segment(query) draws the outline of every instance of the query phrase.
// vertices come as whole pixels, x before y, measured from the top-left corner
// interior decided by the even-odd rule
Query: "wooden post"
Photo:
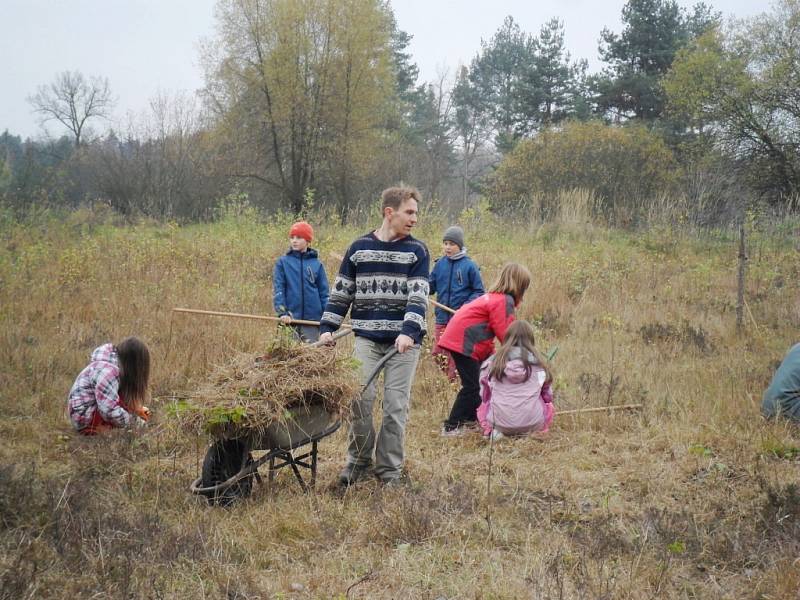
[[[745,232],[744,223],[742,222],[739,227],[739,243],[738,264],[737,287],[736,322],[737,333],[741,333],[743,329],[744,315],[744,295],[746,262],[747,258],[745,248]]]

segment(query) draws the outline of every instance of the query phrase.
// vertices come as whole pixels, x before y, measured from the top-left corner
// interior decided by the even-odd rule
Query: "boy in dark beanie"
[[[454,225],[446,229],[443,236],[443,256],[436,261],[430,276],[430,294],[436,294],[437,302],[455,310],[485,293],[478,266],[468,257],[464,241],[464,233],[461,227]],[[437,307],[435,311],[435,342],[432,353],[437,364],[453,383],[458,378],[454,362],[449,352],[437,344],[452,314]]]
[[[459,250],[464,249],[464,233],[462,228],[456,225],[454,225],[447,228],[444,233],[443,238],[443,242],[451,242],[457,246]]]

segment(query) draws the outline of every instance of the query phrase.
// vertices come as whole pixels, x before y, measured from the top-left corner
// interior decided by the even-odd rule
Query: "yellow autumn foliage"
[[[596,122],[571,122],[562,127],[545,130],[534,138],[521,141],[504,159],[496,171],[492,184],[493,206],[498,209],[515,209],[528,206],[540,206],[543,218],[557,213],[559,195],[566,191],[578,189],[587,191],[597,199],[596,209],[611,219],[623,212],[632,218],[645,211],[649,203],[675,193],[679,173],[678,166],[670,150],[659,136],[641,126],[611,126]]]

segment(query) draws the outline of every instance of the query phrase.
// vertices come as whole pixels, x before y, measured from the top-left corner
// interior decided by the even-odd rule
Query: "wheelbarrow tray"
[[[335,417],[328,412],[321,403],[298,405],[287,409],[287,418],[281,421],[273,423],[266,427],[256,429],[242,426],[234,423],[226,423],[214,427],[211,432],[212,436],[221,440],[229,440],[238,439],[245,443],[250,450],[271,450],[276,449],[289,450],[297,446],[299,442],[313,438],[328,429],[335,422]]]

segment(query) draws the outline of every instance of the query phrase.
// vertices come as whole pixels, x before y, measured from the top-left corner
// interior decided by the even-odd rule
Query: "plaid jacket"
[[[90,364],[81,371],[71,389],[68,399],[68,413],[73,426],[79,431],[90,425],[96,412],[105,421],[118,427],[129,427],[132,416],[124,407],[123,402],[119,394],[120,372],[117,354],[113,344],[107,343],[93,350]]]

